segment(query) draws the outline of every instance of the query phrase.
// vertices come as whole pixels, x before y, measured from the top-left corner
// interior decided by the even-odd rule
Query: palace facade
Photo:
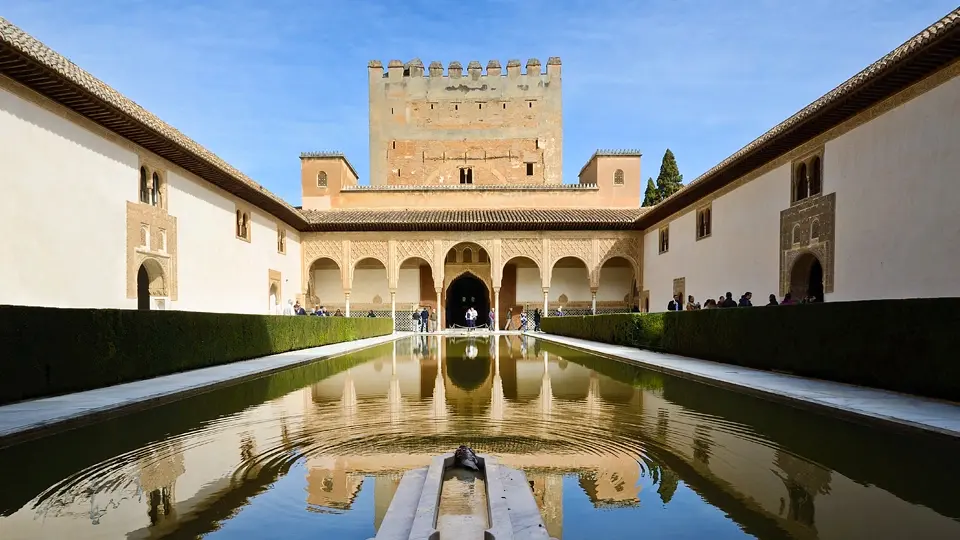
[[[438,308],[442,325],[462,324],[462,311],[473,305],[485,323],[487,310],[495,309],[498,327],[523,310],[564,308],[567,313],[663,310],[674,292],[704,299],[752,291],[756,302],[770,294],[814,295],[826,301],[960,295],[960,224],[956,180],[960,164],[960,10],[956,10],[734,154],[655,207],[640,208],[641,153],[632,149],[595,151],[572,183],[562,179],[561,60],[478,64],[402,62],[368,64],[371,179],[363,186],[347,157],[331,151],[301,154],[302,206],[293,207],[175,129],[8,22],[0,18],[0,152],[5,191],[0,200],[0,303],[68,307],[97,307],[271,313],[290,298],[357,316],[373,311],[407,324],[415,306]]]

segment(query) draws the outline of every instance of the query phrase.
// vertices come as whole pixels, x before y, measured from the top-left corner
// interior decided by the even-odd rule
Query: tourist
[[[711,298],[706,301],[703,305],[703,309],[716,309],[718,306],[716,300],[715,300]]]
[[[376,316],[376,315],[372,309],[368,311],[367,317],[370,318],[375,318]]]
[[[558,317],[562,317],[563,315],[563,307],[561,306],[559,306],[557,311],[557,315]]]
[[[752,297],[752,293],[748,291],[740,298],[739,303],[739,307],[752,307],[752,303],[751,301]]]
[[[504,331],[509,331],[512,325],[512,308],[508,308],[508,314],[507,312],[506,322],[504,327]]]
[[[428,331],[434,332],[438,331],[437,320],[437,315],[435,311],[429,309],[429,322]]]
[[[466,310],[465,319],[466,325],[468,332],[472,330],[473,324],[473,308],[471,307]]]
[[[294,306],[293,300],[289,298],[286,307],[285,305],[283,311],[283,315],[295,315]]]
[[[533,316],[534,324],[534,331],[541,331],[540,325],[541,323],[541,313],[539,309],[535,309]]]
[[[428,323],[430,315],[429,308],[425,305],[422,310],[419,314],[419,324],[421,332],[427,332],[429,324]]]
[[[795,304],[795,302],[792,297],[792,294],[789,292],[785,294],[783,299],[780,305],[791,305]]]
[[[767,305],[768,306],[775,306],[779,305],[775,294],[770,294],[769,297],[769,301]]]
[[[489,311],[488,316],[488,325],[487,325],[490,330],[494,330],[496,329],[495,318],[495,312],[493,308],[492,307]]]
[[[299,301],[297,301],[294,306],[294,310],[296,315],[306,315],[306,312],[304,308],[300,305]]]
[[[340,309],[339,308],[335,311],[334,316],[335,317],[342,317],[344,316]]]
[[[683,302],[681,293],[676,293],[673,297],[668,304],[667,309],[669,311],[683,311]]]
[[[519,329],[521,332],[526,331],[527,320],[527,316],[525,312],[521,312],[520,315],[520,324]]]
[[[730,308],[737,307],[738,303],[732,299],[732,293],[728,291],[725,295],[721,300],[720,307],[725,308]]]
[[[699,310],[701,309],[701,305],[695,301],[695,297],[689,294],[687,304],[685,310],[688,311]]]

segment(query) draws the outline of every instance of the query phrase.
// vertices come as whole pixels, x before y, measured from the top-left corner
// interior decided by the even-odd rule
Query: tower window
[[[458,105],[455,105],[455,110],[458,110]]]
[[[529,176],[533,176],[534,174],[534,163],[528,163],[530,162],[526,163],[526,175]]]
[[[396,141],[393,141],[392,144],[392,149],[396,150]]]
[[[472,184],[473,182],[472,172],[472,168],[460,168],[460,184]]]
[[[506,107],[506,103],[503,103],[502,105],[502,109],[504,109],[505,111]]]
[[[624,183],[624,173],[622,169],[617,169],[614,174],[614,185],[623,185]]]
[[[391,114],[394,114],[394,108],[391,108]]]
[[[323,171],[319,171],[317,177],[317,187],[322,188],[327,187],[327,173]]]
[[[478,109],[482,110],[483,105],[482,103],[478,103]]]
[[[661,254],[665,253],[669,251],[669,226],[666,226],[659,229],[659,253]]]

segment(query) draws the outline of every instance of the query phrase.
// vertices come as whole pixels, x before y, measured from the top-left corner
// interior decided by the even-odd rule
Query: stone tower
[[[466,184],[489,185],[553,185],[562,183],[562,136],[561,65],[559,57],[550,57],[544,74],[538,59],[529,59],[523,72],[519,60],[509,60],[504,74],[498,60],[490,60],[485,72],[478,61],[469,62],[465,74],[460,62],[450,62],[445,76],[442,63],[432,61],[426,73],[422,62],[418,59],[405,63],[391,59],[385,72],[380,61],[369,62],[370,185],[441,186]]]

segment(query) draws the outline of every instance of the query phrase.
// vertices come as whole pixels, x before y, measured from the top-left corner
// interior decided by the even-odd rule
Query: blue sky
[[[671,147],[688,182],[956,7],[956,0],[647,0],[573,0],[371,1],[207,0],[203,2],[134,0],[0,0],[0,14],[194,139],[293,204],[300,204],[299,155],[302,151],[343,150],[366,184],[368,171],[367,61],[374,59],[461,61],[522,59],[560,56],[563,62],[564,178],[573,183],[581,166],[596,148],[638,148],[644,153],[643,175],[656,177],[664,150]]]

